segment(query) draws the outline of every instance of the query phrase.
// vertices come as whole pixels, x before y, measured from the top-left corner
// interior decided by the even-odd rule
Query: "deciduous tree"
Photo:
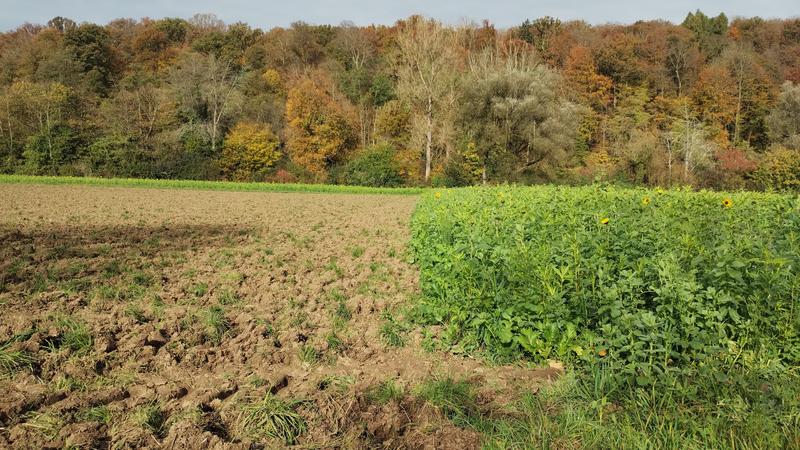
[[[453,32],[443,27],[436,21],[418,16],[414,16],[400,24],[396,41],[398,50],[394,63],[394,67],[398,80],[398,94],[412,109],[415,119],[415,123],[424,137],[424,180],[429,181],[434,159],[435,132],[443,128],[448,111],[454,107],[457,94],[457,79],[455,75],[456,55],[453,43]]]
[[[320,182],[327,178],[327,169],[353,147],[356,137],[351,125],[344,111],[336,103],[328,92],[319,83],[309,79],[303,79],[289,90],[286,103],[287,139],[287,149],[292,160],[313,174],[314,180]]]
[[[280,158],[279,141],[272,131],[264,125],[253,123],[238,123],[226,135],[220,160],[220,165],[223,171],[229,178],[240,181],[251,180],[260,173],[273,166],[276,161]]]

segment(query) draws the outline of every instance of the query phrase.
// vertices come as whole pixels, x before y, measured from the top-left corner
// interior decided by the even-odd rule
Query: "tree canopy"
[[[654,185],[689,184],[700,187],[795,189],[793,158],[800,158],[800,19],[774,20],[712,16],[695,10],[680,25],[661,21],[598,25],[547,17],[525,19],[519,26],[499,30],[488,21],[451,26],[418,15],[388,26],[316,25],[298,22],[288,27],[263,30],[241,23],[227,24],[210,14],[154,20],[117,19],[107,24],[78,23],[66,17],[55,17],[43,25],[26,24],[0,35],[0,172],[17,173],[229,179],[285,180],[379,184],[441,184],[616,181]]]

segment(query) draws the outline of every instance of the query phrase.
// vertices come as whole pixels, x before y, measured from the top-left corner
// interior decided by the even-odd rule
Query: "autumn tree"
[[[768,127],[770,138],[775,142],[781,143],[789,147],[800,151],[800,86],[788,81],[783,84],[781,92],[778,98],[777,103],[766,118],[766,123]]]
[[[293,161],[309,171],[316,182],[326,181],[328,168],[342,158],[347,151],[352,148],[357,139],[345,112],[335,101],[328,90],[324,89],[321,82],[316,82],[310,79],[303,79],[289,90],[286,103],[287,141],[287,150]]]
[[[389,143],[397,148],[403,148],[408,147],[412,131],[411,112],[409,107],[401,101],[397,100],[392,100],[384,105],[378,110],[375,123],[375,132],[378,139]]]
[[[132,43],[132,49],[135,55],[135,61],[139,64],[149,68],[154,71],[167,59],[168,55],[166,54],[171,45],[168,34],[160,30],[154,25],[148,25],[137,34]]]
[[[800,152],[796,150],[790,149],[779,145],[775,145],[766,153],[765,153],[753,175],[754,187],[761,189],[767,189],[779,191],[800,191]]]
[[[626,84],[633,86],[641,84],[644,77],[643,62],[637,55],[637,47],[641,41],[639,37],[618,29],[613,29],[595,45],[594,58],[597,64],[598,72],[608,77],[617,85]]]
[[[563,71],[565,79],[574,100],[589,107],[583,116],[580,128],[582,139],[586,146],[599,144],[604,146],[606,142],[606,129],[605,122],[608,110],[612,100],[612,80],[606,76],[598,73],[594,59],[590,49],[584,46],[577,45],[571,49]]]
[[[234,126],[226,135],[219,163],[224,173],[228,178],[239,181],[251,180],[273,166],[276,161],[280,158],[279,141],[272,131],[266,126],[254,123],[247,123],[241,122]]]
[[[680,105],[669,133],[670,148],[676,149],[682,160],[683,172],[683,183],[690,183],[690,176],[694,175],[697,170],[710,167],[713,163],[713,157],[718,147],[711,138],[713,132],[697,118],[688,102],[684,102]]]
[[[360,29],[350,24],[345,24],[337,31],[335,36],[328,46],[329,53],[338,64],[339,68],[336,75],[339,89],[357,107],[360,143],[361,147],[365,147],[372,142],[371,135],[375,113],[375,108],[379,107],[394,97],[394,86],[389,76],[377,70],[377,36]]]
[[[667,37],[667,56],[665,60],[666,69],[676,86],[677,96],[682,96],[684,92],[684,88],[695,75],[701,57],[697,44],[691,40],[687,33],[676,30]]]
[[[727,48],[720,57],[720,61],[728,71],[734,84],[735,106],[735,113],[731,131],[731,139],[734,144],[740,144],[743,140],[763,149],[766,145],[766,128],[764,122],[768,107],[772,100],[772,88],[770,79],[760,62],[758,55],[751,50],[738,46],[733,46]]]
[[[56,30],[60,33],[64,33],[68,31],[73,30],[77,25],[73,20],[60,16],[56,16],[47,22],[47,26]]]
[[[714,188],[767,187],[753,180],[755,169],[781,171],[790,153],[775,151],[776,145],[791,152],[799,147],[794,96],[800,77],[800,20],[710,16],[698,11],[690,13],[680,25],[661,20],[601,25],[543,17],[506,30],[486,21],[448,26],[416,15],[389,27],[298,23],[265,31],[242,23],[227,24],[209,13],[185,19],[120,18],[96,25],[56,16],[45,25],[25,23],[0,35],[0,171],[192,178],[235,177],[220,170],[225,138],[236,124],[251,124],[271,130],[288,157],[279,159],[269,177],[284,180],[308,179],[344,181],[345,168],[356,158],[359,174],[373,161],[390,170],[396,162],[405,184],[470,184],[486,182],[593,179],[597,176],[648,184],[683,182]],[[580,105],[570,129],[542,129],[544,117],[562,117],[557,105]],[[58,85],[70,92],[65,104],[47,90]],[[545,152],[546,133],[575,139],[556,139]],[[765,153],[774,153],[779,163],[766,164]],[[519,151],[528,144],[532,153]]]
[[[140,145],[150,148],[152,138],[174,124],[175,120],[176,106],[167,88],[159,85],[158,80],[144,73],[133,73],[120,82],[120,89],[101,103],[100,110],[104,118],[100,125],[110,134],[129,137],[133,139]]]
[[[517,28],[517,33],[520,39],[534,46],[543,57],[548,57],[550,43],[555,35],[559,32],[562,24],[559,19],[548,16],[544,16],[531,21],[527,19]]]
[[[445,120],[447,113],[455,107],[457,95],[457,78],[454,71],[457,56],[453,44],[453,33],[436,21],[418,16],[413,16],[401,24],[396,38],[397,50],[394,67],[398,81],[397,93],[412,109],[416,126],[423,136],[424,160],[424,181],[429,181],[433,165],[434,149],[438,136],[434,134],[446,125]]]
[[[180,111],[187,119],[200,121],[207,129],[210,140],[210,152],[215,155],[223,130],[224,126],[240,103],[241,97],[238,88],[241,76],[232,66],[230,62],[224,61],[212,55],[205,55],[192,52],[185,55],[175,66],[170,77],[173,91],[180,107]]]
[[[26,164],[26,171],[38,174],[42,173],[57,174],[61,165],[69,161],[75,156],[76,146],[74,133],[67,123],[68,113],[73,100],[72,91],[67,87],[58,83],[32,83],[23,81],[13,84],[7,92],[6,107],[14,117],[21,132],[17,134],[18,142],[22,142],[21,138],[25,138],[25,150],[23,154]],[[8,131],[14,133],[13,125],[9,122]]]
[[[718,136],[716,140],[721,144],[728,146],[731,140],[730,135],[736,116],[737,97],[736,92],[736,84],[729,71],[721,65],[714,64],[708,66],[701,71],[691,96],[693,108],[697,115],[705,124],[718,130]]]

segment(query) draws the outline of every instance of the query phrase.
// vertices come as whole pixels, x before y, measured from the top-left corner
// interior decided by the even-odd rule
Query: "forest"
[[[227,24],[210,14],[198,14],[188,19],[118,19],[101,26],[56,16],[45,25],[25,24],[0,35],[0,173],[15,174],[352,184],[372,186],[456,186],[512,182],[582,184],[603,181],[632,185],[787,191],[800,189],[800,21],[712,16],[696,10],[679,25],[663,21],[595,25],[543,16],[503,30],[487,22],[450,25],[416,15],[389,26],[319,25],[296,22],[289,27],[263,30],[241,23]]]

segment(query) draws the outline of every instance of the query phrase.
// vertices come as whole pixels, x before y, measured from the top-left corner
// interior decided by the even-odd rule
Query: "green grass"
[[[351,376],[345,375],[326,375],[318,384],[318,389],[328,391],[342,395],[348,392],[351,386],[355,383],[355,379]]]
[[[11,350],[10,348],[13,341],[0,345],[0,374],[7,376],[11,375],[21,370],[30,370],[36,362],[36,358],[28,352]]]
[[[50,385],[57,391],[74,392],[85,391],[87,388],[87,384],[83,381],[74,377],[67,375],[60,375],[55,377],[50,381]]]
[[[345,348],[345,344],[339,336],[333,331],[330,331],[326,336],[326,342],[328,346],[328,350],[329,350],[335,353],[339,353]]]
[[[237,292],[229,288],[225,288],[220,291],[217,296],[219,304],[227,306],[227,305],[231,305],[239,303],[241,299]]]
[[[92,421],[107,425],[111,423],[112,417],[110,409],[105,405],[101,405],[99,406],[93,407],[82,410],[75,416],[82,421]]]
[[[190,291],[194,296],[198,298],[202,297],[207,293],[209,288],[207,283],[205,283],[199,282],[201,283],[196,283],[192,286]]]
[[[222,340],[232,329],[232,324],[225,314],[225,312],[223,308],[219,306],[213,306],[206,310],[203,318],[206,328],[207,337],[213,344],[219,344]]]
[[[53,439],[57,437],[64,424],[63,418],[56,414],[51,412],[42,413],[40,412],[32,412],[27,414],[26,419],[27,419],[23,426],[32,430],[47,439]]]
[[[268,394],[261,400],[243,405],[238,419],[238,424],[243,433],[249,436],[260,438],[266,437],[280,440],[287,445],[293,445],[299,436],[307,430],[307,425],[304,418],[295,410],[303,401],[286,401]]]
[[[350,249],[350,252],[353,258],[356,259],[363,255],[365,251],[364,247],[360,246],[355,246]]]
[[[136,322],[141,324],[145,323],[149,320],[144,310],[140,306],[136,305],[130,305],[125,309],[124,313],[128,316],[135,320]]]
[[[303,362],[311,365],[317,363],[321,357],[318,352],[313,346],[306,344],[302,345],[298,351],[298,355],[299,359]]]
[[[79,185],[114,187],[172,189],[186,189],[224,191],[302,193],[372,194],[407,195],[416,195],[424,192],[424,188],[381,188],[358,186],[314,184],[289,184],[267,183],[187,180],[145,179],[113,178],[80,177],[35,176],[20,175],[0,175],[0,183],[11,184]]]
[[[472,425],[481,417],[474,386],[468,380],[456,380],[449,377],[438,379],[427,380],[417,388],[416,396],[438,409],[441,413],[455,424],[462,427]]]
[[[90,352],[93,344],[93,337],[87,325],[80,321],[68,316],[62,316],[55,318],[54,323],[60,332],[59,339],[58,348],[67,348],[78,354],[84,354]]]
[[[503,406],[504,413],[493,414],[475,413],[473,399],[467,387],[455,382],[429,382],[423,385],[420,395],[465,426],[474,429],[482,435],[482,448],[487,450],[545,448],[602,448],[694,450],[715,449],[799,448],[800,432],[798,411],[790,412],[781,405],[798,399],[773,399],[766,402],[754,401],[746,395],[737,401],[713,405],[676,402],[673,398],[645,389],[636,389],[623,393],[623,403],[610,402],[597,390],[594,378],[573,372],[536,392],[525,392],[513,402]]]
[[[367,390],[366,394],[366,398],[371,402],[379,404],[384,404],[401,399],[405,394],[405,390],[402,385],[398,384],[395,380],[390,378],[378,383]]]
[[[133,413],[131,418],[134,424],[151,432],[157,435],[162,434],[166,420],[166,416],[163,411],[160,403],[153,401],[140,407]]]

